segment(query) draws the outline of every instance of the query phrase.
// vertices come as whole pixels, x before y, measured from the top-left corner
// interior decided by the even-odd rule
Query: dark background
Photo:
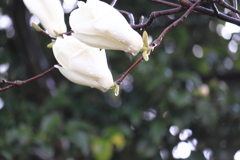
[[[0,160],[25,160],[29,159],[40,160],[110,160],[144,160],[175,159],[172,154],[178,144],[194,144],[188,160],[201,160],[205,159],[203,152],[211,156],[206,159],[224,160],[233,158],[234,154],[240,149],[240,111],[239,100],[240,91],[239,84],[240,76],[239,53],[232,53],[229,49],[229,42],[233,39],[238,46],[240,39],[240,34],[234,34],[232,38],[227,40],[217,34],[216,27],[220,24],[224,25],[224,22],[205,15],[192,13],[181,23],[166,34],[161,45],[152,52],[149,61],[140,63],[123,82],[119,96],[115,97],[112,89],[104,94],[99,90],[75,84],[69,81],[56,70],[44,77],[19,87],[15,87],[0,93]],[[52,41],[29,26],[29,19],[31,15],[27,10],[21,0],[0,0],[0,18],[4,15],[9,15],[13,24],[0,30],[0,77],[11,81],[27,79],[43,72],[57,63],[50,49],[45,46]],[[145,0],[119,0],[114,7],[133,13],[136,21],[143,15],[147,18],[151,12],[170,8],[163,5]],[[120,51],[107,51],[108,62],[115,81],[141,56],[135,57]],[[166,16],[158,17],[146,31],[155,39],[166,27],[184,13],[174,14],[174,18]],[[204,55],[200,58],[195,57],[192,50],[194,45],[201,46]],[[209,89],[209,93],[203,93],[199,90],[204,87]],[[178,147],[185,151],[189,151],[188,147]],[[174,131],[175,135],[170,134],[170,127]],[[66,23],[68,24],[68,14],[66,14]],[[10,66],[6,71],[3,67]],[[0,88],[6,86],[1,84]],[[224,10],[220,6],[220,11]]]

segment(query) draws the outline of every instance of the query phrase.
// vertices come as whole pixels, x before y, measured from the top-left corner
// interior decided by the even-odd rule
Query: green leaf
[[[40,127],[43,132],[49,132],[55,129],[61,121],[61,118],[58,114],[54,113],[53,114],[47,115],[42,119]]]
[[[96,159],[97,160],[109,160],[111,157],[113,153],[113,148],[112,144],[104,139],[99,138],[95,138],[92,143],[91,146],[92,151],[94,156]]]
[[[191,103],[192,99],[192,97],[190,93],[186,91],[177,91],[176,89],[172,88],[171,88],[168,93],[168,95],[169,101],[170,101],[175,104],[175,105],[180,107],[184,107],[189,104]]]
[[[111,144],[115,145],[118,151],[122,150],[124,147],[126,143],[126,141],[124,135],[122,133],[118,132],[118,133],[113,134],[109,140]]]
[[[82,152],[84,155],[88,155],[90,151],[89,146],[89,140],[87,134],[84,132],[79,131],[75,133],[69,136],[71,137],[69,138],[71,142],[77,146]]]

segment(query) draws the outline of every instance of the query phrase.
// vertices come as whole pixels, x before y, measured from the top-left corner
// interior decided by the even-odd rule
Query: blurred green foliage
[[[216,26],[225,22],[203,15],[192,13],[180,24],[167,33],[161,45],[152,52],[149,61],[140,63],[123,82],[119,96],[115,97],[112,90],[105,93],[97,90],[71,83],[56,70],[44,77],[20,87],[16,87],[0,93],[3,107],[0,111],[0,160],[24,160],[28,159],[41,160],[121,160],[125,159],[140,160],[174,159],[172,152],[179,142],[191,142],[198,140],[188,160],[205,160],[203,151],[212,151],[211,158],[220,160],[233,159],[234,154],[239,150],[240,127],[240,95],[239,82],[240,76],[239,53],[231,53],[228,48],[230,40],[226,40],[217,34]],[[52,66],[56,63],[51,50],[45,47],[51,41],[44,36],[34,31],[29,25],[30,15],[20,0],[5,0],[0,2],[0,16],[10,15],[13,25],[11,29],[0,29],[0,64],[10,64],[7,72],[0,72],[1,79],[15,80],[19,79],[23,80],[39,74]],[[116,8],[132,12],[137,22],[141,15],[148,17],[152,11],[169,9],[164,5],[144,0],[118,0]],[[132,57],[128,54],[118,51],[107,51],[108,62],[116,81],[140,56]],[[174,20],[166,16],[156,18],[152,26],[146,29],[148,33],[154,39]],[[192,50],[194,45],[199,45],[203,51],[203,56],[197,59]],[[185,129],[190,129],[193,133],[183,140],[179,138]],[[232,36],[239,45],[239,33]],[[175,134],[170,134],[170,128],[175,128]],[[175,19],[183,14],[174,14]],[[225,67],[232,62],[232,68]],[[67,22],[69,14],[65,14]]]

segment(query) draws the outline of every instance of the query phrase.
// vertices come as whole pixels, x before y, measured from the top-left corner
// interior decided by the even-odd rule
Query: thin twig
[[[240,13],[239,9],[238,11],[237,8],[230,5],[226,2],[223,0],[217,0],[217,1],[221,6],[231,10],[232,11],[236,13],[240,14]],[[236,5],[236,4],[235,3],[235,5]]]
[[[211,1],[210,3],[213,10],[216,16],[216,18],[219,14],[219,12],[214,2]]]
[[[4,91],[11,88],[15,86],[20,86],[25,84],[31,81],[35,80],[44,76],[55,69],[57,68],[53,67],[49,69],[42,73],[38,75],[23,81],[18,80],[13,82],[4,80],[0,81],[0,83],[5,84],[11,84],[3,88],[0,88],[0,92]]]
[[[171,2],[170,2],[162,0],[149,0],[151,1],[159,3],[172,7],[177,8],[175,7],[179,7],[182,6]]]
[[[66,35],[72,35],[70,34],[74,33],[74,31],[70,31],[60,34],[63,35],[63,34]]]
[[[181,5],[169,2],[167,2],[163,0],[149,0],[151,1],[159,3],[172,7],[181,7],[182,5],[188,8],[192,6],[192,3],[189,1],[180,1]],[[218,19],[232,23],[240,26],[240,20],[238,18],[231,16],[229,16],[220,12],[219,13],[217,17]],[[196,6],[196,8],[194,8],[194,11],[198,11],[196,12],[199,13],[207,15],[214,17],[216,17],[216,15],[215,15],[213,10],[206,8],[202,6]],[[215,1],[213,2],[215,2],[219,1],[217,0]]]
[[[219,19],[225,21],[235,24],[240,26],[240,19],[224,14],[220,12],[219,11],[217,18],[213,10],[200,6],[196,6],[194,9],[194,11],[198,11],[199,13],[211,16]],[[193,3],[189,2],[191,1],[186,0],[182,1],[182,0],[178,2],[182,3],[180,4],[186,7],[191,7]]]
[[[238,7],[238,3],[237,0],[233,0],[233,6],[237,11]]]
[[[116,82],[119,86],[121,84],[124,79],[130,72],[130,71],[134,70],[132,69],[134,68],[142,61],[143,61],[144,58],[143,57],[139,58],[126,72],[121,76],[122,77],[115,81],[115,84]]]
[[[129,23],[130,25],[134,25],[135,23],[134,17],[132,13],[122,10],[117,10],[121,13],[127,15],[129,19]]]
[[[113,0],[110,5],[112,6],[116,6],[115,5],[117,1],[118,0]]]
[[[56,40],[56,38],[49,35],[46,31],[41,29],[42,30],[38,31],[50,39],[55,40]]]
[[[156,11],[151,13],[149,18],[145,23],[141,24],[142,23],[135,25],[132,26],[133,29],[137,29],[144,28],[144,29],[151,25],[154,19],[160,16],[166,15],[170,15],[176,13],[178,13],[184,10],[182,7],[178,7],[178,8],[171,9],[159,11]]]
[[[181,17],[166,28],[160,35],[157,39],[153,41],[151,45],[153,49],[158,46],[159,46],[162,40],[162,39],[167,32],[174,27],[184,20],[192,11],[196,6],[200,4],[202,0],[197,0],[183,15],[182,17]]]
[[[4,91],[11,88],[15,86],[16,85],[9,85],[3,88],[0,88],[0,92]]]

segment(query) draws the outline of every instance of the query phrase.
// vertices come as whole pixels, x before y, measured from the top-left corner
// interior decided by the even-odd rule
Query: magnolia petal
[[[60,33],[66,32],[66,27],[64,19],[64,13],[63,9],[59,0],[23,0],[24,3],[30,12],[36,16],[40,21],[43,26],[48,32],[51,36],[57,36],[55,33],[55,32]]]
[[[121,43],[115,39],[112,39],[108,37],[100,36],[96,35],[92,35],[77,33],[73,33],[72,36],[76,37],[78,39],[83,42],[92,47],[108,49],[110,49],[117,50],[115,49],[122,50],[126,48],[127,47],[123,44],[125,43]]]
[[[97,80],[99,80],[102,78],[109,79],[111,82],[111,86],[113,82],[111,73],[109,69],[108,68],[107,61],[106,57],[105,50],[103,50],[99,51],[99,49],[93,48],[86,48],[85,50],[81,51],[81,53],[78,52],[69,58],[69,69],[73,71],[78,72],[85,75],[89,77],[91,77]]]
[[[116,49],[120,50],[124,50],[123,51],[132,53],[135,55],[140,51],[143,46],[143,41],[141,36],[128,25],[128,23],[123,21],[119,21],[121,20],[110,16],[106,17],[100,18],[98,20],[94,21],[93,26],[99,33],[100,34],[105,37],[108,37],[108,39],[115,39],[118,43],[119,47]],[[108,49],[113,49],[115,48],[111,48],[112,45],[110,43],[110,46]],[[122,25],[122,24],[126,23],[126,25]]]
[[[143,45],[142,37],[134,30],[131,27],[123,16],[116,9],[104,2],[97,0],[88,0],[86,3],[82,2],[78,3],[79,8],[72,12],[70,16],[70,26],[74,32],[72,35],[84,43],[92,47],[107,49],[117,50],[121,50],[132,53],[135,55],[142,49]]]
[[[86,4],[93,15],[96,19],[100,17],[106,16],[106,15],[110,13],[115,15],[119,13],[121,15],[115,8],[104,2],[97,0],[87,0]],[[121,17],[124,19],[126,19],[123,16]]]
[[[96,48],[90,47],[79,41],[75,38],[71,36],[65,36],[62,38],[58,37],[55,44],[53,45],[53,49],[54,55],[57,60],[61,66],[56,66],[64,76],[71,81],[78,84],[88,86],[102,90],[104,92],[108,90],[113,84],[113,78],[107,64],[106,54],[104,49],[101,50]]]
[[[69,23],[72,29],[75,33],[86,33],[92,35],[98,34],[96,33],[98,32],[94,32],[94,28],[91,25],[91,24],[94,19],[93,15],[92,14],[86,4],[86,3],[80,1],[79,0],[78,5],[79,8],[71,12],[69,19]]]
[[[95,80],[88,77],[84,75],[82,75],[67,69],[60,66],[55,65],[56,68],[58,68],[62,75],[63,75],[69,80],[74,83],[80,84],[86,86],[90,86],[92,88],[96,88],[104,92],[106,92],[111,87],[106,87],[101,85],[96,81]]]
[[[86,45],[82,43],[78,40],[75,38],[71,36],[64,36],[64,38],[58,37],[54,45],[53,46],[53,52],[55,57],[60,65],[64,66],[65,68],[69,68],[68,64],[68,60],[71,54],[78,52],[80,49],[84,49]]]

